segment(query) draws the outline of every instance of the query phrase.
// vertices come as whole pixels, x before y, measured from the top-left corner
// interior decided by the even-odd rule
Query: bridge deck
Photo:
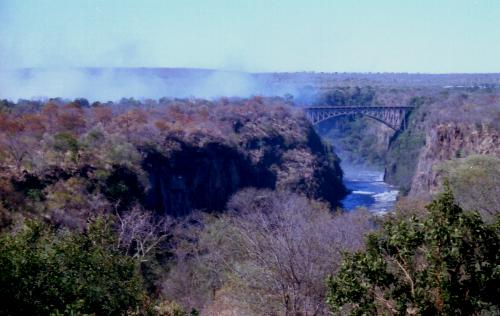
[[[380,109],[402,109],[406,110],[416,108],[413,106],[314,106],[310,107],[305,107],[303,108],[307,110],[312,109],[320,109],[324,110],[335,109],[344,109],[348,110],[359,109],[375,109],[373,110]]]
[[[303,109],[313,124],[316,124],[334,117],[344,115],[350,115],[359,114],[367,116],[383,123],[395,130],[400,129],[402,124],[403,130],[405,127],[405,117],[407,112],[411,111],[415,107],[411,106],[315,106],[313,107],[307,107]]]

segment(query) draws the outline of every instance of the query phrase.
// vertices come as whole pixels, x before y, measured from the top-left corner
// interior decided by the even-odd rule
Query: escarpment
[[[12,106],[0,114],[0,209],[5,206],[15,211],[6,214],[6,223],[17,213],[26,212],[66,226],[80,226],[93,213],[120,213],[136,207],[153,210],[160,215],[183,216],[197,209],[209,212],[224,210],[228,199],[241,188],[252,187],[294,192],[328,202],[335,207],[346,193],[338,158],[320,139],[309,122],[300,110],[295,109],[283,99],[254,97],[250,99],[224,98],[212,101],[200,99],[166,99],[144,102],[126,99],[116,103],[87,103],[50,100],[45,103],[35,102],[28,107]]]
[[[257,165],[253,166],[248,158],[229,146],[216,142],[212,142],[200,147],[178,140],[179,149],[166,157],[158,152],[148,152],[143,162],[144,168],[147,172],[150,185],[147,195],[147,202],[149,207],[157,211],[176,216],[185,215],[194,209],[215,210],[223,209],[228,198],[240,188],[248,186],[261,187],[274,187],[275,175],[269,170]]]
[[[486,155],[500,157],[500,127],[498,123],[500,112],[500,100],[497,96],[486,93],[480,94],[472,94],[462,93],[447,96],[419,107],[411,115],[408,129],[395,136],[390,145],[387,156],[385,180],[402,188],[403,192],[409,195],[428,198],[440,191],[444,180],[438,168],[441,163],[474,155]]]
[[[229,123],[234,127],[232,133],[221,137],[213,137],[208,133],[199,132],[194,134],[178,133],[166,136],[165,143],[170,150],[145,150],[142,165],[148,176],[149,188],[146,194],[146,203],[148,207],[162,213],[177,216],[185,215],[194,210],[220,211],[224,209],[227,201],[238,190],[247,187],[265,188],[295,192],[326,201],[335,207],[346,192],[342,182],[342,172],[335,154],[322,142],[309,123],[301,116],[293,117],[271,118],[271,126],[260,125],[251,119],[233,118]],[[263,128],[270,128],[266,132]]]
[[[426,135],[426,144],[419,155],[416,170],[411,183],[410,195],[418,196],[433,195],[439,191],[443,181],[435,165],[439,162],[455,159],[477,154],[482,155],[489,155],[500,157],[500,134],[496,128],[486,125],[474,125],[455,123],[439,124]]]

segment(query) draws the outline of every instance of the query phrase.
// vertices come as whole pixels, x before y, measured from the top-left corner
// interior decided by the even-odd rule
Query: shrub
[[[455,204],[452,192],[448,189],[428,206],[429,216],[423,219],[412,218],[386,222],[381,232],[369,235],[366,250],[346,255],[338,275],[328,278],[328,288],[327,301],[332,312],[349,313],[353,315],[379,314],[418,315],[476,315],[483,311],[498,310],[500,272],[498,268],[500,262],[498,257],[500,240],[497,228],[484,223],[477,212],[465,212]]]
[[[54,137],[54,149],[57,151],[66,152],[70,151],[73,155],[77,153],[79,148],[78,141],[72,134],[65,132],[60,132],[62,133],[55,134]]]
[[[105,219],[97,219],[84,234],[66,231],[56,231],[39,222],[31,222],[15,235],[3,234],[0,238],[0,296],[2,300],[0,304],[0,315],[34,315],[94,313],[98,315],[115,315],[139,305],[143,294],[142,285],[135,261],[131,258],[120,254],[116,247],[116,238],[111,232]]]
[[[174,238],[174,252],[178,262],[172,268],[163,287],[165,296],[187,307],[201,308],[208,314],[221,314],[229,308],[233,314],[268,315],[311,315],[325,313],[325,279],[332,265],[340,263],[342,251],[360,249],[363,245],[363,234],[373,226],[364,213],[333,214],[324,204],[293,193],[251,189],[244,189],[233,196],[228,203],[229,211],[222,215],[197,217],[191,231],[182,228],[183,236]]]

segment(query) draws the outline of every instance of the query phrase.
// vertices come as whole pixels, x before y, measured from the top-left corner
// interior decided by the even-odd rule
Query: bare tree
[[[150,211],[144,210],[140,205],[136,205],[130,210],[122,214],[116,212],[118,220],[118,246],[123,249],[128,254],[142,262],[148,261],[148,257],[152,252],[167,236],[168,227],[172,224],[172,219],[168,217],[156,218]]]
[[[237,234],[230,239],[242,249],[247,264],[238,266],[233,270],[242,282],[238,288],[253,287],[249,293],[257,293],[256,299],[261,300],[268,306],[276,306],[278,310],[265,312],[274,312],[286,315],[316,315],[324,313],[324,280],[327,273],[337,269],[343,251],[349,249],[357,249],[361,247],[364,233],[370,228],[369,223],[352,214],[334,216],[326,206],[317,202],[312,202],[301,196],[285,193],[275,193],[268,191],[246,190],[237,195],[230,201],[229,206],[233,213],[229,219]],[[250,297],[247,293],[242,297]],[[279,292],[279,296],[272,295]]]
[[[194,229],[184,240],[196,241],[176,245],[179,264],[172,269],[165,286],[165,294],[183,304],[202,308],[209,314],[226,312],[230,309],[240,314],[275,315],[320,315],[326,313],[325,298],[325,277],[337,269],[344,250],[354,250],[363,247],[363,234],[372,228],[366,215],[362,213],[342,214],[333,214],[324,203],[315,202],[296,194],[263,190],[248,189],[239,192],[228,203],[229,212],[215,217],[205,216]],[[184,286],[191,289],[180,297],[176,291]],[[203,293],[210,297],[203,300]]]
[[[34,138],[25,131],[25,126],[19,118],[7,118],[0,115],[0,154],[3,152],[7,153],[14,166],[14,170],[18,173],[21,171],[24,161],[29,157],[30,153],[36,149],[36,145],[37,143]]]

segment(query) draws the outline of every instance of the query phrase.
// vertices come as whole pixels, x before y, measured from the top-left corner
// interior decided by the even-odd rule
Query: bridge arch
[[[315,125],[319,123],[335,117],[347,115],[353,115],[358,114],[369,117],[386,125],[394,130],[405,129],[405,120],[406,114],[414,107],[404,106],[395,107],[391,106],[366,106],[352,107],[354,106],[347,107],[329,106],[327,107],[310,107],[305,109],[306,115],[311,122]]]
[[[356,113],[356,114],[364,116],[374,120],[385,125],[394,130],[395,130],[399,129],[391,125],[387,122],[382,119],[371,115]],[[344,116],[356,115],[353,113],[341,113],[343,114],[332,115],[324,118],[317,121],[313,122],[313,125],[315,125],[329,120],[333,118]]]

